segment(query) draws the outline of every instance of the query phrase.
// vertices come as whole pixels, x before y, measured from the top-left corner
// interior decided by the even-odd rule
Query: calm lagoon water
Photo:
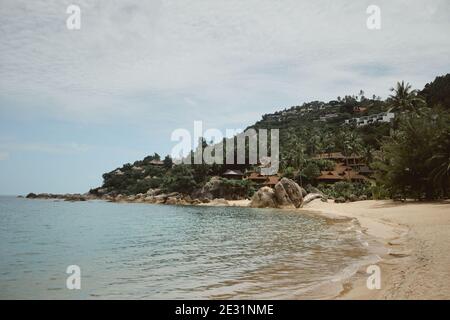
[[[0,299],[188,299],[215,298],[324,298],[333,294],[329,285],[355,271],[356,265],[370,255],[361,240],[361,234],[352,222],[333,222],[322,217],[290,211],[228,207],[190,207],[138,204],[121,204],[96,201],[70,203],[62,201],[21,199],[12,197],[0,197]],[[81,269],[81,290],[67,290],[66,285],[66,267],[77,264]]]

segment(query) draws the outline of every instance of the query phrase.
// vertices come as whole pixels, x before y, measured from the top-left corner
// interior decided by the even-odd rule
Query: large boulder
[[[283,178],[275,185],[275,195],[279,206],[284,207],[289,206],[293,206],[297,208],[301,207],[303,200],[303,195],[302,188],[296,183],[292,180],[287,178]]]
[[[310,193],[306,195],[303,200],[303,204],[301,205],[305,205],[313,200],[321,198],[319,199],[326,201],[328,200],[322,195],[324,194],[316,193]]]
[[[149,189],[146,193],[147,196],[154,196],[158,195],[162,193],[162,190],[160,189]]]
[[[203,188],[196,190],[193,194],[193,198],[201,199],[204,198],[211,200],[215,198],[218,198],[223,197],[222,186],[222,182],[220,178],[221,177],[214,176],[210,178],[210,179],[203,187]]]
[[[307,189],[308,193],[319,194],[323,195],[323,192],[321,191],[317,188],[311,185],[309,185],[306,187],[306,191]]]
[[[154,203],[158,204],[162,204],[165,203],[166,200],[168,196],[165,194],[161,194],[153,197],[154,201]]]
[[[277,207],[277,202],[274,190],[272,188],[268,187],[262,187],[254,194],[252,198],[250,203],[250,207],[259,208],[268,208],[266,207],[272,208]]]
[[[178,204],[178,199],[176,197],[172,196],[168,197],[165,203],[165,204],[170,205],[174,205]]]
[[[277,206],[285,208],[295,208],[295,206],[292,202],[284,187],[281,183],[277,183],[274,189]]]
[[[224,179],[218,176],[214,176],[200,189],[196,190],[191,194],[192,198],[214,200],[212,199],[222,198],[228,200],[238,200],[245,199],[247,195],[247,189],[243,186],[239,186],[239,184],[232,186]]]

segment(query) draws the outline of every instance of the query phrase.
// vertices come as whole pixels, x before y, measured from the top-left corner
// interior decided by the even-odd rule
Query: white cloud
[[[119,119],[138,122],[159,119],[181,122],[201,117],[214,123],[226,122],[230,114],[244,121],[253,122],[256,116],[286,103],[296,104],[306,100],[333,98],[339,95],[355,93],[361,89],[371,94],[385,95],[389,86],[398,80],[404,79],[420,87],[436,75],[448,71],[450,48],[447,32],[450,28],[450,3],[444,0],[424,1],[378,1],[382,17],[382,30],[372,31],[366,28],[366,8],[370,3],[350,1],[302,1],[294,0],[158,1],[78,1],[81,11],[81,31],[68,31],[65,26],[65,9],[72,1],[54,1],[50,2],[3,0],[0,15],[2,35],[0,39],[0,85],[4,96],[21,101],[32,111],[34,101],[41,101],[38,111],[74,121]]]

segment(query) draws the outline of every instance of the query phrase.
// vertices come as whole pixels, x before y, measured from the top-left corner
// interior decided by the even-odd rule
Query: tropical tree
[[[399,121],[399,128],[388,138],[384,141],[381,147],[382,154],[375,163],[378,182],[390,191],[391,197],[400,196],[404,198],[409,197],[417,199],[431,199],[448,196],[447,189],[449,184],[450,152],[450,114],[427,108],[423,108],[420,112],[413,112],[403,115]]]
[[[356,131],[343,130],[338,133],[336,137],[336,143],[338,147],[343,154],[346,158],[346,165],[348,165],[348,160],[347,158],[353,154],[359,154],[362,148],[363,143],[362,140]]]
[[[410,84],[403,81],[401,82],[397,82],[396,87],[389,88],[392,93],[389,97],[392,107],[394,111],[415,111],[421,103],[424,103],[424,100],[417,95],[417,90],[411,90],[412,88]]]
[[[164,158],[163,163],[165,168],[168,169],[172,168],[173,162],[171,157],[169,156],[171,155],[168,155]]]
[[[194,178],[194,174],[193,170],[192,165],[181,164],[173,167],[170,173],[166,175],[164,180],[163,187],[166,191],[174,192],[172,191],[188,193],[192,191],[197,185],[197,184]]]

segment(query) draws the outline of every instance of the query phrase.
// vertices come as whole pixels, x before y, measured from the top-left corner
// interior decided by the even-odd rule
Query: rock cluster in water
[[[113,202],[126,202],[176,205],[197,205],[206,204],[218,206],[226,206],[230,203],[223,198],[217,196],[224,196],[217,181],[213,180],[204,187],[201,191],[191,195],[177,192],[165,193],[160,189],[150,189],[145,193],[141,193],[134,195],[110,194],[107,189],[97,189],[95,193],[73,194],[29,193],[25,198],[32,199],[51,199],[69,201],[103,200]],[[319,191],[307,194],[307,192],[291,179],[283,178],[272,188],[266,186],[259,189],[253,196],[250,203],[250,207],[261,208],[298,208],[318,197],[326,202],[327,198]],[[228,199],[236,198],[241,199],[241,195],[232,196],[227,194]]]
[[[32,199],[51,199],[69,201],[103,200],[113,202],[124,202],[147,203],[158,204],[181,205],[198,205],[204,203],[209,203],[212,201],[214,205],[226,205],[229,203],[224,199],[217,199],[211,200],[207,198],[191,198],[191,196],[176,192],[168,193],[164,193],[159,189],[151,189],[146,193],[142,193],[134,195],[125,195],[119,194],[115,195],[109,194],[93,194],[89,193],[83,194],[58,194],[42,193],[38,194],[30,193],[25,198]]]

